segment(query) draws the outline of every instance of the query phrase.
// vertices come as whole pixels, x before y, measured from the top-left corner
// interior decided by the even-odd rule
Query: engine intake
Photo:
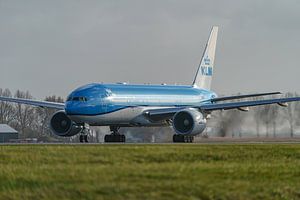
[[[82,129],[82,127],[74,122],[66,115],[64,111],[57,111],[52,117],[50,121],[50,125],[52,132],[59,136],[65,136],[65,137],[69,136],[73,136],[79,133]]]
[[[195,109],[185,109],[187,110],[180,111],[175,114],[173,118],[173,127],[176,132],[176,133],[184,135],[196,135],[202,133],[206,127],[206,119],[204,118],[202,113]]]

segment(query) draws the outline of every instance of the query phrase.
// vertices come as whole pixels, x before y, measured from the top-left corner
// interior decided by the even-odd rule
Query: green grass
[[[187,145],[46,145],[30,145],[0,146],[0,199],[131,199],[231,199],[300,199],[300,145],[279,145],[275,144],[257,145],[204,145]]]

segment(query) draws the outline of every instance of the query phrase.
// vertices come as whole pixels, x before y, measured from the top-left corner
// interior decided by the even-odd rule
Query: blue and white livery
[[[87,126],[110,126],[111,134],[105,136],[105,142],[125,142],[125,136],[118,133],[119,127],[137,127],[160,126],[173,126],[175,133],[173,139],[174,142],[192,142],[194,136],[203,132],[206,127],[206,122],[210,113],[216,110],[238,109],[242,111],[247,111],[249,107],[270,104],[277,104],[281,106],[287,106],[287,102],[295,101],[299,101],[300,97],[290,98],[282,98],[252,101],[226,102],[227,100],[240,99],[251,97],[272,95],[281,93],[277,92],[222,97],[217,97],[217,94],[211,90],[211,82],[213,76],[218,27],[213,27],[193,82],[192,84],[187,86],[169,85],[140,85],[118,84],[104,84],[94,83],[83,86],[73,91],[68,97],[66,103],[59,103],[4,97],[0,97],[0,101],[5,101],[30,105],[57,109],[58,110],[52,117],[50,121],[50,125],[54,133],[60,136],[72,136],[80,133],[80,142],[87,141]]]

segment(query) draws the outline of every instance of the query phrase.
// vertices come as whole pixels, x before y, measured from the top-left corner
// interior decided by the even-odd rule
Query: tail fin
[[[215,56],[216,45],[218,32],[218,28],[217,26],[213,26],[205,49],[195,77],[193,84],[194,87],[210,90],[211,86],[213,71]]]

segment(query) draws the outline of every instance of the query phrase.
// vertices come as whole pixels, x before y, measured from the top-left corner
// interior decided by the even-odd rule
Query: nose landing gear
[[[79,139],[80,143],[88,143],[88,135],[90,132],[89,126],[86,124],[84,124],[82,129],[80,133]]]
[[[110,130],[112,133],[108,135],[105,135],[104,140],[104,142],[109,143],[125,143],[126,139],[125,135],[119,133],[119,131],[120,127],[116,126],[110,126]]]

